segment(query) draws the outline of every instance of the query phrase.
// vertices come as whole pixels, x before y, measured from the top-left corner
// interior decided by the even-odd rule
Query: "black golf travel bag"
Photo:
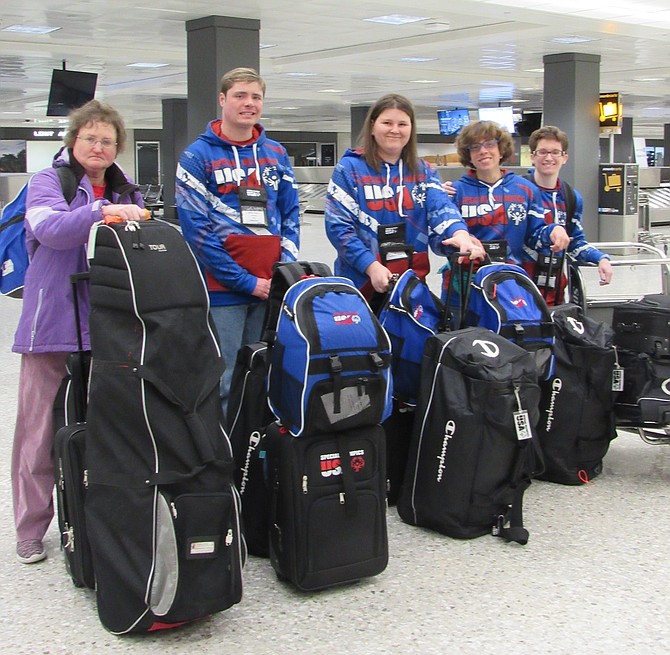
[[[88,280],[88,273],[71,275],[72,288],[78,344],[78,350],[69,355],[67,361],[68,372],[61,385],[54,406],[54,425],[56,429],[54,440],[54,459],[56,466],[56,510],[61,546],[64,556],[66,568],[75,586],[95,588],[95,581],[90,548],[86,527],[84,505],[86,491],[84,458],[87,432],[86,417],[90,352],[83,350],[78,299],[83,283]]]
[[[266,439],[269,479],[271,491],[270,512],[270,560],[279,578],[288,580],[301,590],[314,590],[350,582],[381,573],[386,567],[388,560],[385,491],[385,443],[383,430],[378,424],[350,430],[296,438],[277,422],[267,428]]]
[[[423,358],[421,384],[406,472],[397,506],[400,517],[408,523],[433,529],[451,537],[469,539],[489,533],[522,544],[527,542],[529,532],[523,527],[522,512],[523,494],[541,465],[535,430],[540,395],[537,366],[531,353],[490,330],[474,327],[435,335],[427,340]]]
[[[101,622],[112,633],[144,632],[171,627],[224,610],[241,600],[244,549],[240,526],[240,499],[233,483],[233,459],[219,398],[219,381],[223,367],[217,336],[210,317],[208,296],[195,258],[175,226],[160,220],[99,225],[91,233],[91,306],[90,325],[92,352],[86,455],[88,482],[85,510],[95,572],[98,611]]]
[[[242,346],[238,352],[233,373],[227,414],[229,433],[235,461],[235,474],[234,479],[242,500],[242,525],[248,552],[254,556],[268,557],[268,508],[269,496],[265,478],[265,448],[264,443],[265,429],[274,419],[267,400],[267,375],[269,364],[269,351],[274,338],[279,313],[284,295],[291,285],[306,276],[326,276],[331,274],[329,267],[324,264],[301,261],[274,264],[269,298],[267,302],[262,340]]]
[[[613,331],[608,325],[583,316],[577,306],[568,304],[555,308],[551,314],[556,328],[555,355],[555,368],[551,378],[540,383],[542,393],[537,433],[544,458],[545,470],[537,477],[553,482],[576,485],[590,481],[602,472],[603,459],[616,432],[614,409],[615,392],[613,388],[615,380],[616,354],[612,343]]]

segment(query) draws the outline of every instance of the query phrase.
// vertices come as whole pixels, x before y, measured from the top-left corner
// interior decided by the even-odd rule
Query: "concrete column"
[[[670,124],[664,124],[664,135],[663,142],[664,140],[664,145],[663,166],[670,166]]]
[[[209,121],[220,117],[220,108],[218,102],[218,96],[220,89],[220,80],[223,74],[236,67],[249,67],[259,70],[260,59],[259,52],[260,20],[220,16],[209,16],[186,22],[187,42],[187,91],[188,95],[187,116],[187,143],[191,142],[204,131]]]
[[[614,162],[619,163],[636,163],[633,136],[633,117],[624,117],[622,120],[621,134],[614,135]]]
[[[163,135],[161,143],[161,168],[163,181],[164,217],[169,220],[176,220],[175,203],[175,173],[178,160],[182,152],[188,144],[186,129],[187,117],[187,98],[169,98],[162,100],[162,113]]]
[[[557,125],[567,133],[570,142],[568,163],[562,168],[561,177],[578,188],[584,199],[584,209],[583,222],[586,235],[590,241],[598,241],[598,189],[599,133],[598,105],[600,89],[599,70],[601,56],[576,53],[562,53],[544,56],[544,92],[543,125]]]

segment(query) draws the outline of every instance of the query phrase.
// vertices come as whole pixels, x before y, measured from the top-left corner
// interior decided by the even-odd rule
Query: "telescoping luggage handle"
[[[567,250],[562,250],[560,255],[555,255],[552,251],[547,257],[547,262],[548,266],[546,270],[546,275],[543,286],[539,284],[541,271],[537,271],[536,282],[540,288],[542,297],[547,301],[549,292],[551,289],[551,277],[553,272],[555,274],[554,297],[554,304],[559,304],[563,290],[563,272],[565,259]],[[538,266],[541,260],[538,259]],[[544,255],[539,255],[540,259]]]
[[[86,415],[88,373],[83,350],[83,341],[80,320],[80,313],[78,295],[78,286],[79,282],[90,280],[90,272],[86,271],[70,275],[70,280],[72,287],[78,352],[77,351],[78,364],[76,367],[77,371],[72,370],[72,375],[78,375],[80,379],[76,381],[72,388],[76,390],[74,396],[75,414],[78,420],[83,420]]]
[[[458,324],[455,329],[460,329],[464,326],[465,312],[469,302],[471,283],[474,267],[474,260],[469,259],[470,252],[457,252],[450,255],[449,260],[450,269],[446,300],[442,317],[438,327],[439,332],[449,331],[454,329],[454,309],[451,302],[455,286],[455,280],[458,274],[459,280],[459,291]],[[466,267],[458,263],[459,258],[468,257],[468,263]]]

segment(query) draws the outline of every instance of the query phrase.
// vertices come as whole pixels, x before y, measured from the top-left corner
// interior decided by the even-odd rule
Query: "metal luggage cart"
[[[600,285],[597,266],[570,261],[568,268],[568,296],[570,301],[578,304],[587,315],[596,320],[611,324],[614,306],[640,299],[643,295],[656,294],[670,294],[670,261],[662,244],[654,244],[647,242],[601,242],[591,244],[602,251],[610,254],[614,272],[612,282],[608,285]],[[643,441],[652,444],[670,444],[670,425],[659,425],[653,424],[644,426],[618,425],[620,429],[638,432]]]

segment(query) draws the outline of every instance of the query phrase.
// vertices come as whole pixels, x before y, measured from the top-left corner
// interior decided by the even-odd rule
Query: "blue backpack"
[[[390,372],[390,343],[387,335],[361,294],[346,277],[308,277],[295,283],[286,292],[278,320],[275,339],[271,346],[268,380],[268,399],[272,411],[293,436],[307,436],[379,423],[390,416],[392,400],[392,384]]]
[[[465,320],[465,325],[484,327],[493,331],[522,347],[534,355],[538,369],[539,379],[548,379],[553,375],[554,355],[555,327],[544,298],[525,270],[517,265],[505,263],[495,263],[482,266],[476,271],[472,284]]]
[[[29,263],[29,258],[26,247],[26,229],[24,224],[28,183],[26,183],[19,192],[3,209],[0,218],[0,260],[1,264],[0,293],[7,296],[18,298],[22,297],[25,276]],[[76,193],[78,182],[75,174],[70,167],[58,167],[57,171],[64,197],[68,204],[72,201]]]
[[[436,334],[444,317],[444,305],[431,291],[425,281],[420,278],[414,270],[410,269],[402,274],[395,284],[387,301],[380,314],[380,323],[389,336],[392,347],[393,396],[398,400],[412,406],[416,405],[420,381],[420,373],[425,342],[431,336]]]

